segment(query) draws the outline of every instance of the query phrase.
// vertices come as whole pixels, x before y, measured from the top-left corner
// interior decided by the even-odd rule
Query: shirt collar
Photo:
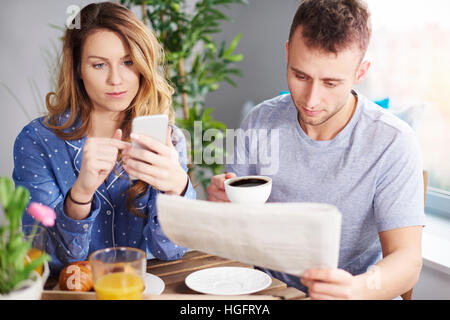
[[[86,138],[85,134],[84,136],[78,139],[74,140],[66,140],[66,143],[70,146],[77,150],[78,149],[82,148],[85,142]],[[81,118],[77,117],[74,122],[71,126],[63,130],[63,132],[68,133],[70,133],[77,129],[81,124]],[[70,110],[66,110],[59,118],[57,122],[59,126],[63,124],[69,119],[70,115]]]

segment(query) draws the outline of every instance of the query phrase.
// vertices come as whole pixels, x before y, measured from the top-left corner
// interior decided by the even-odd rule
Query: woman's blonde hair
[[[78,14],[74,21],[80,21],[81,28],[67,29],[64,36],[62,58],[56,92],[49,92],[46,96],[46,103],[48,114],[45,120],[45,124],[52,129],[59,138],[66,140],[74,140],[83,137],[91,125],[91,119],[92,103],[85,89],[80,76],[82,48],[85,40],[92,33],[100,29],[106,29],[114,32],[120,36],[129,47],[132,61],[140,73],[140,82],[138,92],[124,113],[124,119],[121,125],[124,140],[129,141],[132,119],[137,116],[157,114],[167,114],[171,123],[174,123],[174,113],[172,105],[172,95],[174,91],[165,78],[163,64],[163,50],[153,32],[135,16],[133,12],[124,6],[116,3],[108,2],[88,4]],[[129,189],[127,197],[127,207],[133,215],[144,217],[134,204],[134,200],[144,195],[149,186],[144,182],[139,181]],[[61,123],[62,116],[69,111],[70,115],[65,122]],[[81,124],[73,130],[66,130],[76,122]]]

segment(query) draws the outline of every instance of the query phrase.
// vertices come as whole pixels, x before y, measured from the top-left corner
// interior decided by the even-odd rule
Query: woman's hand
[[[355,277],[346,271],[341,269],[310,269],[305,271],[301,278],[301,283],[307,287],[309,296],[313,299],[327,300],[334,299],[351,299],[355,297],[352,288]]]
[[[169,125],[167,136],[166,144],[163,144],[155,139],[144,135],[131,134],[131,139],[147,149],[129,148],[123,152],[124,168],[129,175],[145,182],[154,188],[167,193],[179,195],[183,192],[188,182],[188,178],[187,174],[181,166],[179,162],[178,152],[173,145],[171,139],[172,128]]]
[[[80,172],[78,177],[72,188],[71,195],[74,200],[81,202],[88,202],[98,188],[106,179],[115,165],[117,159],[118,151],[128,148],[130,144],[121,140],[122,134],[121,130],[118,128],[112,138],[98,138],[92,137],[87,139],[83,149],[83,154]]]

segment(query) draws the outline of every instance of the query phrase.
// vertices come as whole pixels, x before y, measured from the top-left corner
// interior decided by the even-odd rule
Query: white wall
[[[242,70],[243,74],[242,78],[237,77],[233,78],[239,87],[235,88],[227,83],[222,84],[219,90],[208,95],[206,101],[206,107],[214,107],[213,116],[224,122],[231,128],[238,128],[241,121],[241,109],[244,103],[248,100],[258,103],[278,95],[280,91],[288,90],[286,82],[286,57],[285,44],[288,39],[291,21],[299,4],[299,0],[285,0],[281,1],[265,0],[249,0],[249,6],[233,5],[229,11],[224,11],[235,21],[231,23],[223,23],[222,33],[218,36],[219,40],[225,39],[228,43],[239,33],[243,34],[235,53],[244,54],[244,60],[234,66]]]
[[[58,38],[62,35],[60,31],[48,25],[53,24],[62,27],[69,16],[66,12],[67,7],[72,4],[85,5],[86,1],[64,0],[43,0],[39,1],[27,0],[19,0],[15,1],[2,1],[0,13],[0,108],[1,112],[0,123],[1,148],[0,159],[0,175],[11,176],[13,167],[12,153],[14,140],[20,131],[30,120],[21,109],[18,102],[10,95],[2,84],[6,84],[23,104],[32,119],[40,115],[44,104],[45,94],[50,90],[49,69],[45,62],[46,50],[53,51],[52,46],[60,44]],[[34,100],[33,92],[29,84],[33,79],[38,86],[41,98],[38,102]]]

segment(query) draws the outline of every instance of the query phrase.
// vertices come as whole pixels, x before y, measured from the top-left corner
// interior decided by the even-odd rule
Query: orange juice
[[[40,256],[43,252],[40,250],[33,248],[31,248],[27,253],[24,260],[24,264],[25,266],[33,260]],[[41,275],[43,274],[43,265],[41,265],[34,269],[37,272]]]
[[[142,293],[144,289],[144,284],[142,278],[134,274],[119,272],[108,274],[98,279],[94,285],[95,290],[97,295],[97,299],[102,300],[138,300],[142,299]]]

